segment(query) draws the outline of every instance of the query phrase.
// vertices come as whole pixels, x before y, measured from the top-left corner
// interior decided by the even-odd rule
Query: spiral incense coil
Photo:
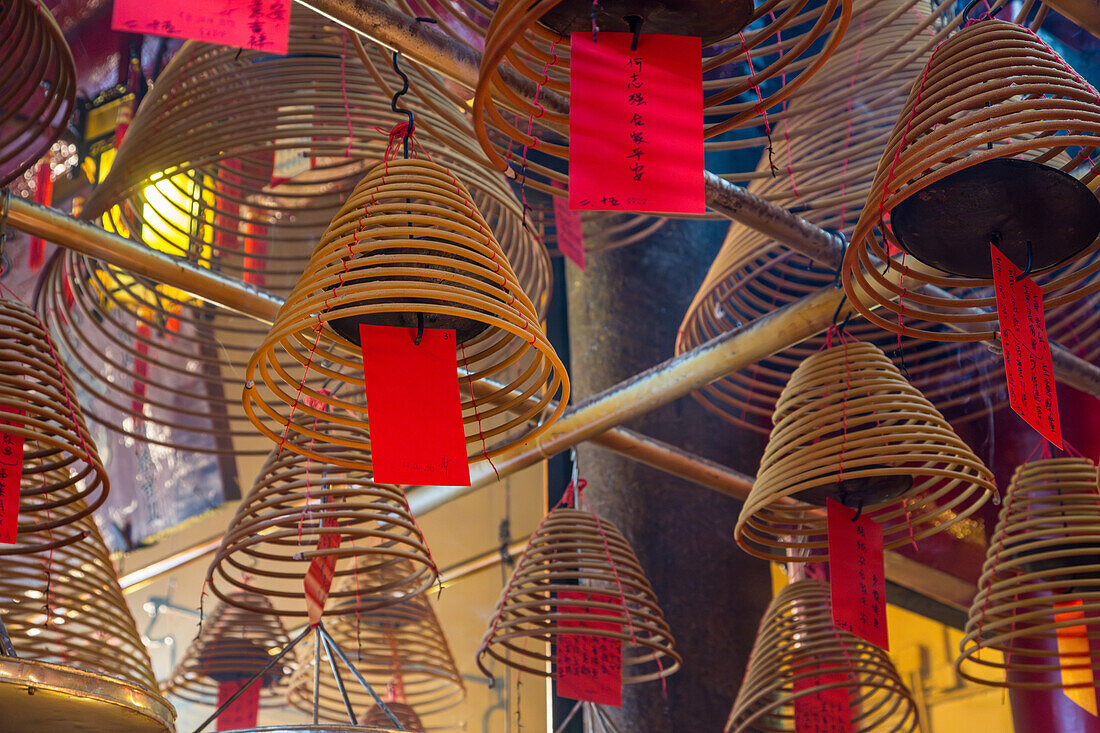
[[[887,244],[904,250],[907,246],[897,233],[899,207],[920,203],[964,173],[975,177],[992,165],[1012,171],[1009,180],[1042,174],[1043,181],[1068,181],[1070,188],[1096,206],[1094,174],[1086,163],[1100,133],[1100,109],[1097,92],[1031,31],[1005,21],[989,20],[969,26],[939,46],[914,85],[882,156],[841,270],[846,292],[862,315],[880,327],[919,338],[962,341],[992,339],[998,326],[990,277],[955,275],[905,254],[887,255]],[[1045,263],[1045,270],[1032,276],[1045,295],[1045,308],[1057,308],[1100,289],[1097,240],[1064,261]],[[972,244],[974,263],[980,263],[997,232],[982,232]],[[942,332],[919,322],[960,325],[966,332]],[[1016,214],[1008,201],[995,217]],[[956,223],[966,232],[972,224],[964,217]],[[1047,254],[1037,249],[1036,260]],[[1085,205],[1073,207],[1084,214]],[[941,207],[958,201],[938,202]]]
[[[65,528],[79,533],[74,541],[57,546],[49,528],[28,532],[19,538],[26,546],[48,548],[29,553],[9,554],[3,558],[4,571],[0,576],[0,615],[19,657],[58,664],[123,679],[152,691],[158,690],[149,658],[121,589],[105,543],[92,517],[84,510],[74,513],[79,517]],[[86,509],[83,499],[73,501],[73,509]]]
[[[206,576],[212,591],[228,605],[256,613],[295,617],[307,616],[302,580],[314,557],[335,558],[334,580],[325,615],[351,614],[394,604],[424,591],[436,581],[437,569],[400,487],[372,483],[364,472],[341,467],[355,463],[355,450],[340,444],[366,442],[365,428],[300,417],[311,433],[320,436],[316,441],[296,430],[288,430],[286,446],[272,452],[229,526]],[[358,588],[339,585],[346,576],[364,581]],[[323,537],[326,547],[318,548]]]
[[[779,0],[758,5],[743,36],[737,33],[703,47],[703,84],[706,149],[715,154],[767,146],[769,140],[755,129],[768,110],[781,114],[776,108],[813,77],[837,47],[848,26],[851,15],[851,0],[829,0],[813,8],[804,0]],[[512,92],[501,70],[508,68],[567,100],[569,93],[569,37],[542,24],[563,0],[503,0],[493,13],[488,27],[473,106],[474,126],[483,149],[497,170],[519,169],[515,151],[527,147],[564,161],[568,158],[568,111],[552,109]],[[567,190],[553,187],[552,182],[567,183],[567,176],[546,163],[526,161],[528,185],[545,193],[563,196]],[[718,155],[716,172],[742,181],[757,176],[738,169],[738,158]]]
[[[76,88],[76,72],[72,53],[57,23],[43,2],[36,0],[0,0],[0,188],[8,186],[45,154],[65,130],[75,106]]]
[[[916,731],[920,728],[916,703],[886,652],[850,633],[834,626],[828,585],[816,580],[801,580],[785,586],[773,600],[761,621],[744,679],[725,729],[726,733],[741,733],[749,731],[777,732],[793,730],[798,703],[812,705],[816,695],[842,689],[847,695],[851,731],[855,733],[867,731]]]
[[[268,608],[269,614],[258,614],[225,604],[219,604],[201,625],[199,634],[194,638],[164,689],[166,694],[203,705],[218,707],[219,688],[222,683],[249,679],[261,672],[273,655],[289,643],[289,638],[280,618],[270,613],[271,604],[262,596],[254,594],[240,594],[247,605]],[[260,707],[282,707],[285,703],[287,667],[277,665],[257,683],[261,685]]]
[[[324,458],[338,466],[372,471],[369,435],[351,430],[322,437],[305,422],[290,422],[290,414],[323,417],[351,429],[366,421],[365,405],[334,396],[336,383],[362,389],[362,348],[346,337],[357,337],[358,329],[340,325],[350,321],[416,327],[419,313],[425,326],[458,328],[460,383],[472,390],[461,403],[470,459],[490,458],[549,429],[564,410],[568,397],[568,376],[539,324],[537,312],[518,284],[505,256],[462,183],[444,167],[425,159],[389,160],[373,168],[359,184],[320,241],[299,283],[287,298],[266,339],[259,346],[247,367],[244,406],[260,431],[278,443],[288,431],[301,434],[287,447],[320,460],[319,441],[330,440],[345,448]],[[512,382],[488,388],[478,380],[507,370]],[[329,390],[319,390],[304,380],[315,374],[331,381]],[[541,423],[535,422],[560,389],[562,394],[556,408]],[[294,363],[292,370],[279,367],[279,361]],[[255,387],[265,384],[273,399]],[[310,403],[332,407],[327,414]],[[279,424],[274,431],[263,416]]]
[[[532,537],[501,596],[495,617],[478,650],[477,665],[484,675],[492,677],[486,666],[486,655],[514,669],[544,677],[553,676],[547,663],[555,660],[546,644],[555,643],[561,635],[585,634],[622,641],[622,684],[642,683],[666,677],[678,670],[683,660],[674,649],[674,641],[654,593],[631,547],[617,527],[587,511],[561,507],[551,511]],[[559,598],[560,592],[583,592],[610,597],[613,601]],[[579,633],[578,625],[567,622],[599,619],[602,628],[585,628]],[[609,618],[613,624],[619,619],[617,630],[602,627]],[[563,612],[562,606],[584,610]]]
[[[392,705],[405,706],[416,715],[430,715],[454,708],[465,699],[465,688],[448,643],[426,593],[386,607],[354,613],[357,602],[354,598],[343,601],[350,609],[349,613],[339,615],[326,626],[336,642],[346,653],[367,682]],[[313,710],[314,649],[308,648],[299,655],[299,662],[291,681],[287,703],[307,713]],[[329,664],[322,660],[317,701],[320,719],[337,722],[347,720],[345,706]],[[348,671],[341,669],[346,691],[357,715],[369,718],[374,701]],[[356,578],[345,580],[345,590],[354,589]],[[373,577],[361,572],[359,582],[372,582]],[[364,587],[365,594],[371,592],[369,587]]]
[[[862,342],[845,342],[812,355],[794,371],[775,408],[773,429],[756,478],[734,530],[738,544],[749,553],[766,559],[820,562],[828,558],[825,498],[833,498],[872,517],[883,526],[884,546],[888,549],[940,532],[976,512],[995,491],[992,474],[957,435],[932,404],[913,387],[877,346]]]
[[[0,432],[23,439],[21,463],[3,469],[22,472],[19,503],[18,545],[0,544],[0,556],[33,552],[79,540],[83,529],[75,524],[102,504],[109,490],[109,481],[95,445],[88,432],[73,386],[43,325],[32,310],[18,302],[0,298],[0,421]]]
[[[424,733],[425,729],[419,717],[412,707],[407,704],[395,701],[386,703],[389,713],[396,717],[404,730],[419,733]],[[368,709],[362,721],[365,726],[383,726],[392,723],[391,719],[381,707],[375,705]]]
[[[1038,689],[1100,687],[1100,651],[1093,640],[1097,637],[1100,606],[1100,509],[1096,466],[1088,458],[1060,458],[1032,461],[1018,467],[1009,486],[969,613],[956,667],[963,678],[986,685]],[[1062,636],[1088,642],[1059,649]],[[1075,681],[1058,674],[1060,670],[1079,672]]]

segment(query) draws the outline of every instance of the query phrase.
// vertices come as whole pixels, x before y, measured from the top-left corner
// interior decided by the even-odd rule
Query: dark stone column
[[[589,481],[585,495],[598,513],[620,527],[631,542],[656,591],[685,667],[668,679],[667,701],[658,682],[626,687],[622,711],[612,711],[620,730],[638,733],[721,731],[741,682],[759,620],[772,596],[768,566],[737,548],[732,532],[740,509],[739,502],[584,443],[578,450],[580,475]],[[589,257],[586,273],[568,264],[568,311],[574,400],[583,399],[672,356],[676,330],[721,241],[727,224],[671,221],[642,243]],[[752,474],[763,446],[763,437],[743,432],[705,411],[692,397],[656,409],[628,427]]]

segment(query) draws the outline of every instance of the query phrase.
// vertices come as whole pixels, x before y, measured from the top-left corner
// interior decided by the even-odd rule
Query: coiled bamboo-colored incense
[[[75,106],[76,88],[76,72],[72,53],[55,19],[41,0],[0,0],[0,187],[6,187],[26,171],[45,154],[66,128]]]
[[[550,646],[563,635],[582,633],[570,621],[598,620],[602,628],[584,628],[583,634],[622,641],[622,681],[624,685],[652,681],[673,674],[682,662],[653,590],[630,545],[616,525],[589,512],[560,506],[552,510],[535,532],[502,593],[495,616],[478,649],[478,668],[488,677],[487,656],[517,670],[545,677],[554,676],[547,663],[556,660]],[[561,598],[561,592],[578,592],[591,594],[581,599]],[[618,628],[603,627],[608,620]],[[562,607],[582,609],[570,612]]]
[[[990,278],[956,276],[901,254],[887,255],[886,244],[904,248],[886,218],[903,202],[942,179],[987,161],[1012,158],[1056,168],[1094,189],[1096,175],[1086,163],[1100,133],[1100,107],[1097,92],[1031,31],[1006,21],[988,20],[969,26],[940,45],[915,82],[880,162],[841,271],[846,292],[864,317],[882,328],[920,338],[958,341],[991,339],[997,330],[995,301]],[[1045,293],[1045,308],[1056,308],[1099,290],[1100,259],[1095,242],[1066,262],[1032,276]],[[940,331],[922,323],[962,325],[966,332]],[[974,242],[976,258],[989,251],[989,240]],[[921,289],[926,285],[941,288],[954,297],[948,298]]]
[[[828,586],[822,581],[810,579],[791,583],[780,591],[767,610],[759,628],[744,680],[725,728],[726,733],[743,733],[749,731],[776,733],[793,730],[799,706],[806,706],[812,715],[822,708],[816,696],[842,690],[846,696],[850,727],[853,732],[876,731],[887,732],[915,731],[920,729],[916,703],[886,652],[850,633],[834,626]]]
[[[219,686],[223,683],[247,680],[262,671],[273,655],[290,641],[281,619],[270,612],[271,604],[262,595],[241,593],[249,597],[241,599],[247,605],[269,609],[268,613],[261,614],[220,603],[203,621],[199,633],[192,641],[164,689],[166,694],[203,705],[217,707],[219,700]],[[260,704],[262,708],[280,708],[285,705],[289,665],[277,665],[255,684],[261,685]]]
[[[206,576],[211,590],[227,604],[256,613],[295,617],[308,616],[302,582],[311,561],[321,556],[335,561],[333,587],[325,613],[329,616],[367,611],[402,602],[434,584],[438,571],[400,487],[373,483],[365,472],[344,468],[356,464],[361,449],[343,447],[342,443],[362,444],[368,440],[363,424],[346,425],[326,419],[298,416],[316,440],[299,430],[287,430],[286,443],[272,452],[230,524]],[[354,578],[360,585],[341,585],[343,578]],[[266,602],[253,602],[255,595],[266,597]]]
[[[22,658],[58,664],[120,678],[154,692],[158,689],[149,658],[121,589],[105,543],[83,500],[75,499],[71,504],[77,518],[65,527],[68,532],[77,533],[72,541],[54,546],[57,533],[45,528],[22,533],[19,541],[26,546],[45,548],[37,551],[6,554],[3,558],[4,571],[0,576],[0,614],[17,653]],[[33,516],[48,513],[41,506],[33,509]]]
[[[72,383],[44,326],[32,310],[19,302],[0,298],[0,432],[23,439],[21,459],[14,450],[10,460],[16,465],[0,465],[1,470],[21,473],[18,505],[2,507],[5,512],[18,510],[18,544],[0,544],[0,556],[35,552],[79,540],[84,529],[76,523],[101,505],[109,492],[109,481],[94,442],[90,436]]]
[[[977,592],[970,609],[956,667],[963,678],[982,684],[1003,687],[1039,689],[1078,689],[1100,687],[1100,650],[1094,642],[1100,628],[1097,615],[1100,610],[1100,508],[1097,497],[1100,492],[1095,464],[1087,458],[1060,458],[1030,461],[1018,467],[1008,488],[995,531],[990,540]]]
[[[342,601],[350,609],[349,613],[339,615],[326,625],[332,636],[367,681],[390,705],[405,706],[417,716],[427,716],[454,708],[465,699],[465,687],[442,629],[426,594],[408,597],[400,603],[372,610],[355,611],[372,592],[370,587],[379,575],[362,571],[357,580],[354,576],[345,580],[345,590],[353,590],[357,582],[363,583],[363,596]],[[292,678],[287,700],[290,705],[307,712],[313,709],[314,650],[309,646],[299,656],[299,662]],[[321,720],[347,721],[344,703],[329,664],[323,658],[320,673],[318,707]],[[369,719],[374,701],[346,670],[340,669],[353,708],[358,716]]]
[[[832,498],[869,515],[883,526],[884,546],[890,549],[944,530],[977,511],[995,491],[992,474],[964,443],[931,403],[907,381],[880,349],[869,343],[844,341],[810,356],[795,370],[777,402],[772,431],[756,479],[735,527],[736,542],[751,555],[779,561],[794,551],[786,561],[825,561],[828,557],[825,498]]]
[[[247,368],[244,407],[260,431],[278,443],[289,430],[306,439],[288,442],[289,448],[320,460],[319,443],[330,440],[347,449],[325,459],[337,465],[371,471],[370,440],[365,432],[318,435],[306,422],[289,420],[292,414],[320,417],[352,429],[366,422],[366,406],[336,394],[336,387],[320,391],[306,381],[312,375],[321,375],[333,385],[363,386],[361,348],[333,328],[335,323],[386,316],[385,325],[417,325],[411,314],[420,314],[426,326],[457,324],[459,382],[472,385],[508,370],[509,383],[464,396],[462,411],[470,459],[489,458],[544,432],[561,416],[568,398],[568,375],[540,327],[538,315],[516,279],[506,257],[463,184],[443,166],[421,158],[388,160],[374,167],[357,186],[320,241],[299,283],[288,297],[266,339],[259,345]],[[532,424],[561,389],[561,397],[555,410],[539,423]],[[332,408],[331,413],[314,406],[312,401]],[[272,398],[256,386],[265,384]]]
[[[409,704],[395,701],[386,703],[389,713],[396,717],[406,731],[417,733],[424,733],[425,729],[416,711]],[[362,722],[368,726],[379,726],[392,724],[391,719],[381,707],[374,705],[367,710]]]

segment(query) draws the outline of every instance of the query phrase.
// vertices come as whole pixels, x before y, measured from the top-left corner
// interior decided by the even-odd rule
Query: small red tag
[[[622,706],[622,642],[618,639],[582,634],[562,634],[557,637],[555,666],[558,696],[618,707]],[[586,600],[621,605],[621,599],[599,594],[574,591],[558,591],[559,600]],[[559,624],[564,627],[570,627],[618,631],[622,624],[591,620],[563,620]],[[558,609],[561,614],[585,614],[592,617],[607,616],[621,618],[621,612],[608,609],[594,609],[562,605]]]
[[[1079,610],[1083,604],[1083,600],[1077,600],[1055,604],[1055,608],[1060,610],[1055,616],[1055,623],[1074,622],[1079,621],[1080,625],[1058,628],[1056,632],[1062,683],[1065,695],[1096,717],[1098,710],[1097,692],[1095,687],[1088,631],[1083,611]]]
[[[636,51],[630,51],[632,33],[600,33],[595,43],[589,31],[571,33],[569,185],[570,209],[635,211],[700,214],[705,212],[701,43],[700,37],[642,34]]]
[[[312,558],[304,579],[304,589],[307,611],[311,625],[315,626],[321,620],[335,571],[336,557],[333,553]],[[320,535],[316,550],[325,550],[337,548],[341,545],[341,533],[328,533]],[[325,517],[322,521],[322,527],[334,527],[338,524],[334,517]]]
[[[254,728],[257,724],[262,680],[257,680],[229,707],[218,716],[216,730],[224,731]],[[220,682],[218,688],[218,708],[222,705],[243,686],[247,679],[234,681]]]
[[[1041,289],[1028,277],[1016,282],[1021,271],[991,243],[991,254],[998,314],[1009,397],[1013,410],[1046,439],[1059,448],[1063,447],[1055,381],[1048,338],[1046,330]]]
[[[114,0],[111,29],[116,31],[176,37],[222,45],[235,46],[282,54],[287,54],[289,34],[290,0],[203,0],[202,4],[190,0]]]
[[[840,628],[848,631],[885,650],[889,650],[886,615],[883,541],[882,527],[867,515],[856,520],[857,512],[829,498],[827,505],[828,542],[830,559],[831,599],[834,623]]]
[[[20,501],[24,437],[4,430],[4,426],[17,425],[11,421],[0,419],[0,543],[13,544],[17,542],[18,520]],[[23,415],[23,411],[0,405],[0,413]]]
[[[570,210],[568,203],[563,197],[553,196],[553,207],[558,250],[575,264],[584,272],[586,266],[582,216],[579,212]],[[555,187],[561,187],[555,181]]]
[[[796,733],[851,733],[852,728],[848,686],[822,690],[797,697],[794,702],[795,726]],[[806,678],[795,679],[793,687],[795,693],[819,686],[841,682],[848,682],[848,676],[843,672],[829,672]],[[817,670],[821,668],[815,665],[812,669]],[[801,672],[810,671],[804,668]]]
[[[360,334],[363,354],[371,451],[375,482],[381,483],[468,486],[470,481],[458,380],[455,331],[451,329],[424,329],[420,344],[413,344],[417,329],[360,324]]]

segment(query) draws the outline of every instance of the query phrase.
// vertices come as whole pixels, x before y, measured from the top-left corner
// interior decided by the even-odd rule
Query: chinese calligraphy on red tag
[[[555,196],[553,202],[556,235],[558,248],[564,256],[571,260],[583,271],[586,266],[582,218],[580,212],[570,210],[567,202],[563,197]]]
[[[216,730],[225,731],[253,728],[257,725],[260,694],[263,680],[257,680],[248,688],[224,711],[218,717]],[[243,679],[235,681],[220,682],[218,688],[218,707],[224,704],[240,689],[247,680]]]
[[[451,329],[424,329],[420,344],[413,344],[417,329],[361,324],[360,329],[366,387],[366,393],[374,480],[380,483],[469,486],[470,480],[458,379],[455,330]]]
[[[11,421],[0,419],[0,543],[12,544],[17,542],[18,520],[22,474],[24,437],[4,428],[17,424]],[[0,414],[5,413],[23,415],[23,411],[0,406]]]
[[[574,32],[571,36],[569,184],[570,209],[635,211],[697,214],[705,212],[703,134],[701,41],[698,37],[642,34],[636,51],[630,51],[632,33],[600,33],[595,43],[590,32]]]
[[[857,512],[829,498],[827,505],[828,542],[830,562],[831,598],[834,622],[837,627],[848,631],[885,650],[889,650],[886,615],[883,539],[882,527],[869,516],[863,516],[856,520]]]
[[[622,642],[616,639],[600,636],[580,634],[562,634],[557,637],[555,668],[558,696],[618,707],[622,705]],[[586,600],[621,605],[621,599],[604,595],[577,591],[559,591],[559,600]],[[594,619],[603,616],[621,618],[621,611],[561,605],[557,609],[564,614],[584,614]],[[618,631],[622,624],[593,620],[563,620],[560,626]]]
[[[827,672],[807,677],[801,677],[794,680],[793,691],[797,693],[821,686],[845,682],[843,686],[809,692],[794,699],[795,733],[852,733],[851,711],[848,694],[848,675],[843,672]],[[797,671],[800,675],[811,670],[805,668]],[[815,666],[811,669],[816,672],[821,668]]]
[[[189,0],[115,0],[111,26],[113,30],[132,33],[143,33],[189,39],[222,45],[241,47],[281,54],[287,54],[289,34],[290,0],[204,0],[200,3]]]
[[[1057,624],[1079,622],[1079,625],[1060,627],[1056,631],[1062,685],[1065,693],[1074,703],[1096,716],[1098,711],[1097,696],[1092,669],[1092,658],[1084,612],[1080,610],[1083,604],[1082,600],[1078,600],[1055,604],[1055,608],[1059,610],[1054,617]]]
[[[1029,277],[1015,282],[1021,271],[991,243],[991,253],[999,323],[1010,403],[1014,411],[1055,446],[1063,448],[1054,376],[1049,343],[1045,326],[1042,291]]]
[[[316,625],[321,619],[334,576],[336,555],[326,554],[314,557],[311,561],[304,579],[304,587],[307,610],[311,625]],[[318,538],[317,550],[337,549],[341,543],[341,533],[325,533]],[[322,521],[322,527],[334,527],[338,524],[334,517],[325,517]]]

